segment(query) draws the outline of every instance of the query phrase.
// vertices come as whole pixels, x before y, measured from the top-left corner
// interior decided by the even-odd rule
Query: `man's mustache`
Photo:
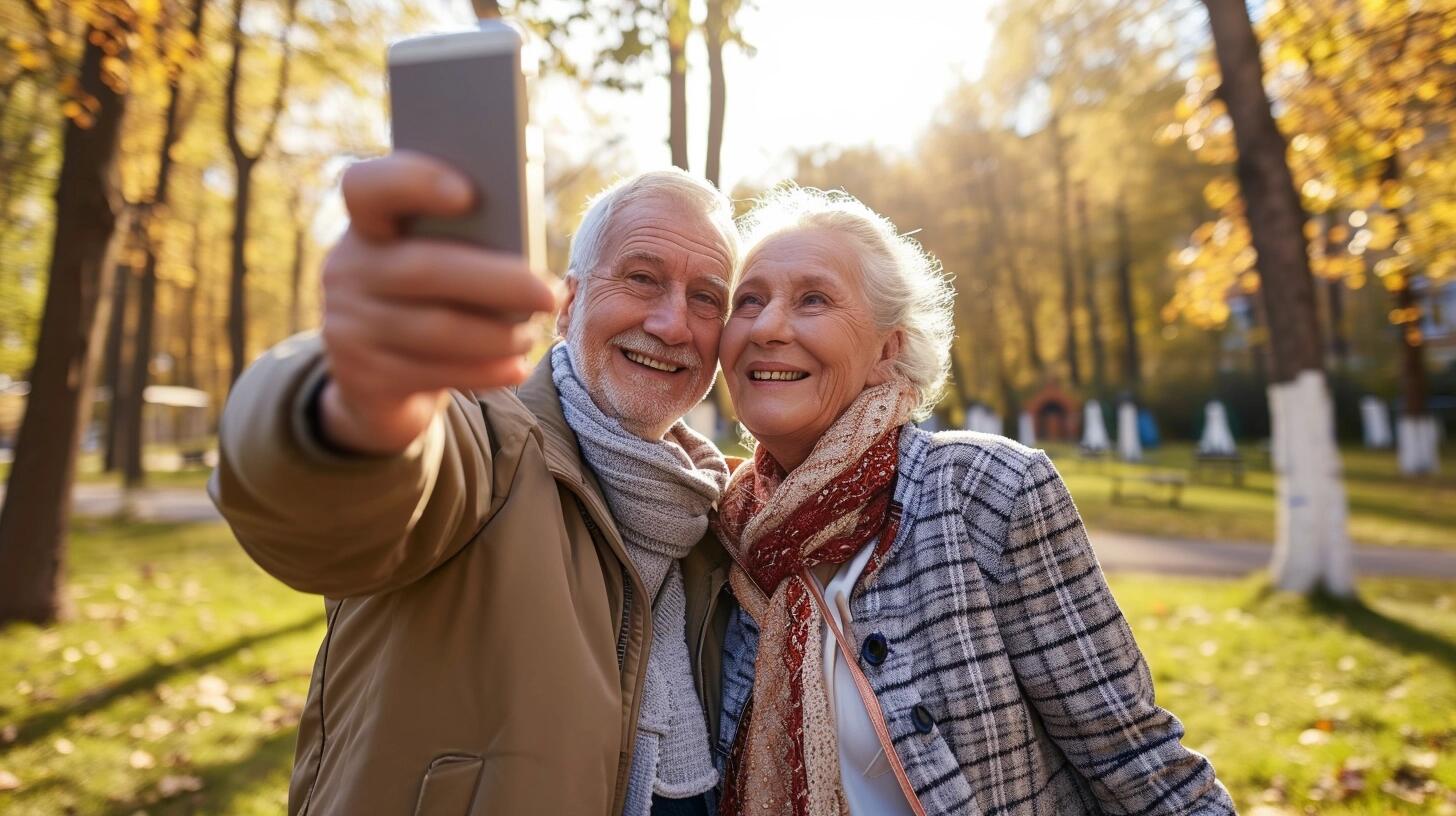
[[[690,346],[668,346],[639,328],[622,333],[614,337],[611,343],[625,350],[634,352],[689,369],[699,369],[702,365],[701,356]]]

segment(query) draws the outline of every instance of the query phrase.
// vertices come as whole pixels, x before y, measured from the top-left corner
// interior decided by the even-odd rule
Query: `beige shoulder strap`
[[[845,663],[850,670],[856,686],[880,742],[905,797],[916,816],[925,816],[925,811],[916,794],[891,739],[885,719],[874,691],[858,665],[855,652],[828,607],[820,589],[808,571],[804,569],[799,576],[809,588],[823,618],[845,655]]]

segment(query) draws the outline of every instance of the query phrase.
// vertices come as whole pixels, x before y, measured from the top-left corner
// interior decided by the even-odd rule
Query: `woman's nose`
[[[769,302],[755,318],[749,337],[750,341],[758,345],[766,345],[791,342],[793,338],[792,324],[785,309],[776,303]]]

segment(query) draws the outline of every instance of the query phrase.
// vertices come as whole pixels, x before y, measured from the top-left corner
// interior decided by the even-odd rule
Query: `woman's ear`
[[[895,365],[901,353],[904,343],[904,329],[896,328],[887,335],[881,347],[879,358],[872,369],[867,385],[873,386],[888,382],[896,376]]]
[[[579,288],[579,279],[577,275],[569,275],[564,279],[565,289],[565,295],[561,299],[561,305],[556,318],[556,333],[558,337],[565,338],[568,333],[573,304]]]

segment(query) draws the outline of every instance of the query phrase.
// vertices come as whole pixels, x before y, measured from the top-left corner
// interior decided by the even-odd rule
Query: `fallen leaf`
[[[1309,746],[1320,745],[1328,742],[1329,737],[1327,732],[1316,729],[1307,729],[1299,734],[1298,741],[1300,745]]]
[[[189,775],[168,775],[161,778],[157,784],[157,790],[160,795],[165,798],[184,792],[194,792],[202,789],[203,785],[201,778]]]
[[[129,758],[129,763],[132,768],[140,770],[155,767],[155,760],[153,756],[145,751],[139,749],[133,751]]]
[[[20,789],[22,783],[18,777],[8,771],[0,770],[0,791],[11,791]]]
[[[54,750],[59,754],[64,755],[68,755],[74,752],[75,748],[74,744],[69,739],[63,738],[58,738],[53,744]]]

